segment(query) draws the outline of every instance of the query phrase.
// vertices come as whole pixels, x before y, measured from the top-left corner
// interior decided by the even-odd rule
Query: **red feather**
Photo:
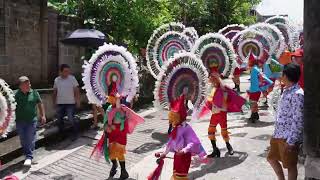
[[[97,161],[98,160],[99,160],[103,153],[104,145],[105,137],[105,133],[103,133],[102,137],[101,137],[96,145],[92,151],[91,156],[90,154],[90,158],[94,155]]]
[[[162,159],[159,159],[157,168],[146,178],[149,180],[158,180],[161,174],[163,168],[164,162],[165,161],[161,158]]]

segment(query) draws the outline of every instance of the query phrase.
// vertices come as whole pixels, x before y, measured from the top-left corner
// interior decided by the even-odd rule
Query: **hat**
[[[291,63],[291,59],[292,53],[289,51],[287,50],[283,52],[279,59],[279,62],[283,65],[285,65]]]
[[[303,49],[298,49],[293,53],[290,55],[293,57],[303,57],[304,53]]]
[[[256,59],[251,51],[250,52],[250,53],[248,57],[249,58],[248,61],[248,66],[251,67],[255,65],[256,63]]]
[[[181,95],[181,96],[171,102],[170,105],[169,119],[170,123],[178,124],[186,120],[187,114],[187,109],[184,103],[185,103],[185,95]]]
[[[26,81],[30,81],[30,79],[26,76],[22,76],[18,78],[20,84],[21,83],[26,82]]]
[[[217,74],[219,74],[218,69],[218,67],[210,67],[210,75]]]

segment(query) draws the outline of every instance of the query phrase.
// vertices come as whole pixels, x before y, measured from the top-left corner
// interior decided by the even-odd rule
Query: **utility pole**
[[[305,75],[304,73],[305,81],[305,85],[304,118],[304,152],[306,153],[307,157],[305,165],[305,169],[306,179],[320,179],[320,95],[319,91],[320,87],[320,50],[319,52],[320,46],[320,20],[320,0],[304,0],[304,61]]]

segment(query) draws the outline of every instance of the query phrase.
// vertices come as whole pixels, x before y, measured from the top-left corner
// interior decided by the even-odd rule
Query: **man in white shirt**
[[[79,85],[77,81],[73,75],[71,75],[71,73],[70,66],[66,64],[62,64],[60,67],[60,76],[59,76],[55,79],[54,84],[53,102],[57,109],[57,113],[58,125],[60,133],[64,133],[64,123],[63,119],[66,114],[67,116],[69,121],[71,121],[73,125],[73,131],[74,139],[76,138],[79,132],[79,124],[78,120],[74,118],[75,110],[75,109],[80,107],[80,96]]]

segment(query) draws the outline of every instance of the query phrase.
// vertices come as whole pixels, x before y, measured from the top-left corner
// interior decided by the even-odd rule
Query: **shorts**
[[[118,143],[110,143],[109,146],[109,157],[112,161],[113,160],[125,161],[125,156],[126,150],[125,145],[122,145]]]
[[[261,92],[252,92],[254,93],[248,92],[250,102],[251,101],[253,101],[258,102],[260,98]]]
[[[221,111],[221,112],[214,114],[212,114],[210,121],[210,125],[217,126],[219,124],[221,128],[227,128],[227,112]]]
[[[286,141],[287,140],[283,139],[272,138],[270,141],[270,146],[271,144],[270,150],[268,154],[267,159],[276,160],[282,162],[283,169],[284,168],[288,168],[289,167],[296,166],[298,162],[298,149],[297,149],[293,151],[286,151]]]

